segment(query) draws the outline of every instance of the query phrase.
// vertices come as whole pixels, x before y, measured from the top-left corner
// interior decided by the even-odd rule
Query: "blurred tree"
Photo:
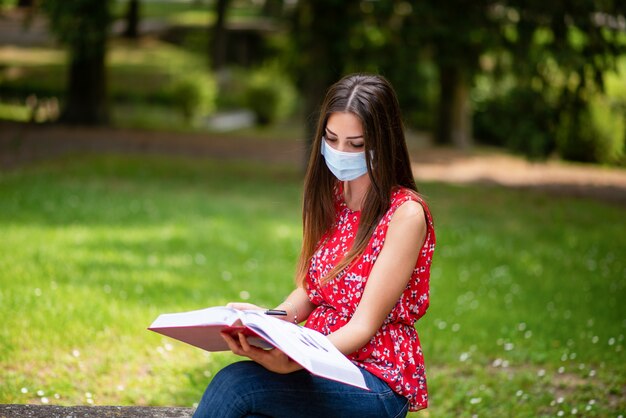
[[[210,51],[212,69],[217,70],[223,67],[226,62],[227,36],[227,32],[225,26],[227,13],[229,4],[229,0],[217,0],[215,3],[215,11],[216,19],[212,28],[210,29],[212,42],[210,44]]]
[[[319,107],[323,99],[322,95],[331,84],[337,81],[344,75],[350,55],[350,34],[356,26],[360,24],[360,13],[359,8],[360,0],[302,0],[297,3],[292,19],[293,42],[294,50],[292,54],[294,70],[296,77],[296,84],[303,97],[303,105],[306,123],[306,138],[309,151],[313,140]]]
[[[123,36],[127,38],[134,39],[138,38],[139,34],[140,10],[140,0],[129,0],[126,15],[126,26],[124,31]]]
[[[66,95],[60,119],[63,122],[73,124],[104,124],[108,122],[109,116],[106,93],[106,73],[105,60],[107,44],[107,38],[111,17],[108,0],[42,0],[41,5],[50,18],[50,26],[60,42],[69,48],[69,65]]]
[[[27,8],[34,6],[34,0],[19,0],[16,7]]]
[[[589,161],[607,161],[619,157],[623,151],[623,134],[619,132],[610,135],[601,127],[592,125],[600,123],[620,126],[620,115],[606,115],[604,122],[598,122],[598,105],[617,114],[603,103],[604,78],[615,68],[617,58],[625,52],[626,42],[624,16],[626,4],[616,1],[570,1],[510,0],[493,6],[489,13],[501,23],[501,51],[492,54],[484,61],[492,63],[489,73],[513,75],[513,88],[505,89],[503,93],[492,95],[491,100],[485,104],[477,119],[481,132],[489,141],[501,144],[534,158],[544,158],[555,150],[566,159]]]
[[[262,15],[268,17],[272,18],[279,19],[283,16],[284,10],[284,0],[265,0],[262,9]]]
[[[519,88],[534,92],[554,108],[552,130],[543,138],[545,152],[550,152],[556,148],[562,157],[573,160],[590,161],[602,160],[602,149],[607,145],[600,142],[600,137],[589,124],[590,107],[595,97],[604,92],[604,80],[607,73],[616,69],[616,59],[626,52],[625,26],[626,3],[620,0],[608,0],[598,1],[584,0],[570,1],[510,0],[499,12],[508,15],[515,24],[515,34],[509,38],[508,49],[513,57],[512,71],[516,74]]]
[[[439,81],[439,96],[436,120],[435,139],[438,144],[452,144],[458,147],[466,148],[472,145],[472,134],[470,92],[475,74],[479,71],[479,59],[482,54],[496,47],[499,41],[500,23],[489,11],[499,2],[492,0],[451,0],[444,3],[430,2],[416,2],[405,27],[405,37],[413,37],[421,43],[423,48],[428,48],[437,69]]]

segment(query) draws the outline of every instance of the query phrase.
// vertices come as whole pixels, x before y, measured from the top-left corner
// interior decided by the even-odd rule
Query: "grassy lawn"
[[[196,309],[235,300],[248,300],[264,305],[275,305],[290,291],[300,240],[300,174],[288,167],[161,158],[79,156],[0,174],[0,316],[0,403],[176,405],[189,406],[198,401],[210,377],[236,357],[225,353],[208,353],[145,330],[158,313]],[[626,359],[624,353],[626,275],[624,209],[584,200],[558,198],[490,187],[460,187],[431,183],[422,187],[435,216],[438,244],[432,275],[431,309],[418,325],[427,362],[432,407],[413,416],[616,416],[626,410]]]

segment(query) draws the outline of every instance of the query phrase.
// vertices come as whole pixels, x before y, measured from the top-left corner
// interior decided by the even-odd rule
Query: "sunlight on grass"
[[[0,174],[0,314],[6,321],[0,332],[0,403],[163,405],[189,406],[198,401],[209,379],[234,356],[224,353],[207,353],[145,330],[159,313],[196,309],[243,299],[269,306],[279,303],[293,286],[293,274],[300,243],[300,173],[289,167],[149,157],[75,157]],[[560,198],[492,187],[467,187],[427,184],[421,186],[435,216],[439,244],[432,271],[431,309],[417,325],[425,352],[431,402],[429,409],[412,416],[553,416],[557,415],[614,416],[624,409],[626,312],[621,301],[626,290],[625,240],[623,236],[623,209],[590,201]]]
[[[24,65],[49,65],[54,64],[58,65],[65,64],[67,57],[66,49],[55,47],[21,47],[10,45],[0,46],[0,60],[3,64]]]
[[[31,112],[27,106],[22,104],[18,104],[0,103],[0,119],[17,121],[22,122],[26,122],[29,120]]]

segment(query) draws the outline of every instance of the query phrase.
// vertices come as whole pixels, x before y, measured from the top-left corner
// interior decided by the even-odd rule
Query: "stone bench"
[[[0,418],[190,418],[194,409],[181,407],[147,407],[125,406],[67,406],[39,405],[3,404],[0,407]]]

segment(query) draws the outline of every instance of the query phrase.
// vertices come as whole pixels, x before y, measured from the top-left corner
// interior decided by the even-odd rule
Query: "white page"
[[[179,327],[209,325],[232,325],[236,320],[240,318],[240,311],[226,307],[212,307],[209,308],[179,313],[162,314],[153,322],[149,328],[158,328]]]
[[[292,359],[314,374],[348,384],[367,389],[363,376],[358,368],[346,357],[323,335],[315,331],[266,315],[263,311],[255,310],[241,311],[226,307],[214,307],[193,311],[160,315],[148,329],[209,351],[224,351],[229,349],[220,333],[225,327],[236,325],[240,322],[259,336],[247,336],[249,342],[253,345],[263,348],[277,347]]]
[[[271,317],[262,313],[248,311],[242,320],[244,324],[261,335],[266,334],[274,345],[295,361],[314,374],[324,377],[367,389],[363,376],[358,367],[354,364],[344,355],[323,335],[319,332]]]

